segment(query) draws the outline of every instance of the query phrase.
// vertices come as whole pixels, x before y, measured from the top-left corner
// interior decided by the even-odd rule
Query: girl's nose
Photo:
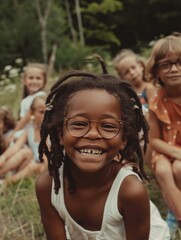
[[[95,139],[100,138],[102,138],[101,134],[99,133],[97,123],[95,122],[91,122],[89,130],[84,137]]]
[[[134,69],[130,69],[129,74],[130,72],[131,77],[132,76],[135,74],[135,70]]]
[[[176,65],[176,63],[172,63],[170,69],[170,71],[179,71],[179,70]]]

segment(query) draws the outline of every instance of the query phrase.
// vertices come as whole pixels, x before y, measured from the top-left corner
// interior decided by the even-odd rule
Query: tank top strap
[[[132,167],[130,166],[123,166],[119,171],[113,183],[108,196],[105,207],[105,212],[107,212],[107,213],[111,211],[117,219],[117,220],[121,218],[120,217],[122,218],[118,209],[118,196],[119,190],[121,186],[122,183],[127,176],[134,175],[138,177],[139,179],[139,177],[136,173],[132,171]]]

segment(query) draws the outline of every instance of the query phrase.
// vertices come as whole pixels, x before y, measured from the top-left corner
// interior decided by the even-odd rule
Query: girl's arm
[[[52,180],[47,170],[41,174],[39,176],[36,182],[36,194],[38,201],[40,209],[41,216],[41,220],[43,224],[47,239],[48,240],[56,240],[60,239],[62,240],[66,240],[66,236],[64,223],[63,219],[61,219],[58,213],[55,209],[51,203]]]
[[[125,226],[126,239],[129,240],[147,240],[149,239],[150,227],[150,205],[148,196],[147,192],[142,183],[136,176],[130,176],[126,177],[122,184],[120,189],[118,202],[119,210],[123,218]]]
[[[31,115],[31,111],[29,110],[24,117],[23,117],[17,122],[16,126],[10,135],[8,136],[7,141],[9,144],[12,140],[13,141],[15,132],[16,132],[22,129],[27,125],[30,120]]]
[[[21,118],[18,122],[14,130],[17,131],[23,129],[29,121],[31,116],[31,110],[29,110],[24,117]]]
[[[0,157],[0,167],[2,167],[8,159],[14,155],[26,142],[27,138],[27,132],[25,131],[15,142],[13,145],[8,147],[4,153],[3,151],[3,153]]]
[[[176,146],[171,145],[164,141],[161,136],[161,127],[158,119],[153,111],[149,110],[149,117],[150,135],[150,142],[152,149],[160,153],[168,156],[171,157],[171,160],[176,159],[181,160],[181,148]]]

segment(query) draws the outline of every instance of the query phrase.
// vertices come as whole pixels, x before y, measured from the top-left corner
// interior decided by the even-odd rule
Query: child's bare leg
[[[33,157],[32,151],[28,148],[23,148],[19,150],[15,155],[8,159],[2,168],[0,168],[0,175],[6,174],[8,172],[12,170],[16,170],[19,171],[19,170],[24,168],[30,161]]]
[[[173,167],[172,166],[174,177],[177,187],[181,190],[181,161],[179,160],[174,160],[173,165],[172,163]]]
[[[169,208],[173,211],[177,219],[181,218],[181,208],[180,204],[181,200],[181,192],[179,188],[177,187],[173,174],[172,163],[168,160],[165,158],[160,158],[155,164],[154,173],[157,180],[160,186],[166,200]]]
[[[9,184],[15,182],[16,182],[23,179],[27,177],[33,176],[34,174],[38,174],[44,170],[45,170],[46,167],[45,166],[43,163],[37,163],[33,161],[31,161],[27,166],[20,171],[13,175],[8,177],[6,180],[6,183]]]
[[[25,148],[24,150],[23,148],[21,152],[22,156],[23,158],[24,156],[24,160],[20,166],[19,164],[19,166],[16,171],[16,172],[20,171],[26,167],[32,160],[34,158],[32,150],[29,148]]]

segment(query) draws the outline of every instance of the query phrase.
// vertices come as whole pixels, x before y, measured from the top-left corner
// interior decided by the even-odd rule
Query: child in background
[[[21,102],[20,108],[20,112],[19,116],[20,118],[14,131],[15,132],[14,137],[19,137],[19,135],[23,132],[15,133],[19,130],[23,129],[29,121],[30,119],[30,107],[34,98],[37,96],[41,96],[46,95],[46,92],[43,90],[46,84],[47,80],[47,72],[46,65],[38,63],[30,63],[24,68],[23,79],[23,83],[24,87],[23,92],[23,98]]]
[[[159,84],[160,88],[155,96],[150,103],[150,111],[149,115],[150,119],[150,143],[153,150],[151,162],[152,169],[159,184],[164,197],[169,208],[174,214],[179,223],[181,223],[181,37],[173,36],[168,36],[159,40],[158,40],[152,50],[150,58],[149,57],[147,68],[155,84]]]
[[[44,64],[36,63],[30,63],[25,67],[23,75],[23,83],[24,85],[23,98],[21,102],[20,113],[20,118],[24,117],[30,109],[30,107],[34,98],[37,96],[44,95],[46,95],[46,92],[44,91],[43,90],[46,84],[47,80],[47,72],[46,67]]]
[[[0,108],[0,163],[4,161],[4,157],[2,155],[9,145],[8,136],[11,134],[15,127],[16,123],[15,119],[14,119],[12,111],[7,106],[3,106],[1,107]]]
[[[13,131],[16,125],[16,121],[11,110],[8,106],[3,106],[1,107],[0,108],[0,133],[2,134],[2,138],[4,138],[5,143],[5,147],[6,149],[9,145],[9,144],[8,140],[7,140],[9,136]]]
[[[4,161],[3,160],[3,157],[1,156],[5,150],[6,150],[9,145],[8,137],[13,131],[15,127],[16,123],[15,118],[14,119],[13,114],[10,108],[6,106],[2,106],[1,108],[0,106],[0,162]]]
[[[116,57],[114,61],[115,68],[121,78],[129,82],[133,87],[140,99],[142,105],[143,111],[144,114],[149,124],[148,114],[149,104],[149,102],[151,98],[154,94],[155,92],[155,88],[152,83],[148,82],[148,80],[146,74],[146,68],[145,64],[143,60],[139,55],[135,54],[132,50],[128,49],[123,49]],[[150,167],[151,149],[149,144],[145,155],[144,156],[144,160],[146,164]]]
[[[49,170],[40,175],[36,183],[36,192],[40,208],[42,221],[48,240],[58,239],[66,240],[66,228],[71,239],[94,239],[129,240],[170,239],[166,223],[162,220],[157,209],[149,200],[147,192],[139,177],[147,178],[143,169],[143,157],[139,142],[139,132],[143,128],[145,147],[147,140],[147,125],[142,112],[141,104],[137,95],[128,83],[106,73],[100,76],[86,72],[72,71],[63,75],[53,87],[47,99],[46,110],[41,130],[41,139],[39,150],[41,159],[44,153],[47,157]],[[50,147],[45,144],[48,136],[50,140]]]
[[[6,149],[6,144],[5,139],[2,133],[0,131],[0,156]]]
[[[8,184],[12,182],[15,182],[24,178],[30,176],[35,173],[41,173],[45,168],[45,164],[39,163],[38,148],[40,140],[40,128],[43,118],[45,110],[45,104],[46,96],[38,96],[34,98],[34,99],[30,107],[31,115],[31,121],[27,125],[24,132],[18,139],[12,147],[10,148],[3,154],[7,160],[3,165],[1,165],[0,171],[0,175],[3,175],[9,172],[9,171],[16,170],[16,172],[5,179],[4,183]],[[28,149],[31,150],[31,154],[27,154],[26,156],[22,154],[23,151],[27,151]],[[16,153],[12,156],[12,151],[16,148]],[[11,156],[8,160],[8,158],[11,151]],[[17,150],[18,146],[20,150]],[[26,143],[28,147],[25,146]]]
[[[128,49],[124,49],[115,57],[114,62],[115,68],[121,78],[131,83],[132,85],[139,97],[143,107],[143,111],[148,112],[149,101],[150,99],[153,95],[155,91],[155,88],[152,83],[148,82],[148,80],[146,76],[145,65],[144,61],[143,60],[139,55],[135,54],[132,50]]]

